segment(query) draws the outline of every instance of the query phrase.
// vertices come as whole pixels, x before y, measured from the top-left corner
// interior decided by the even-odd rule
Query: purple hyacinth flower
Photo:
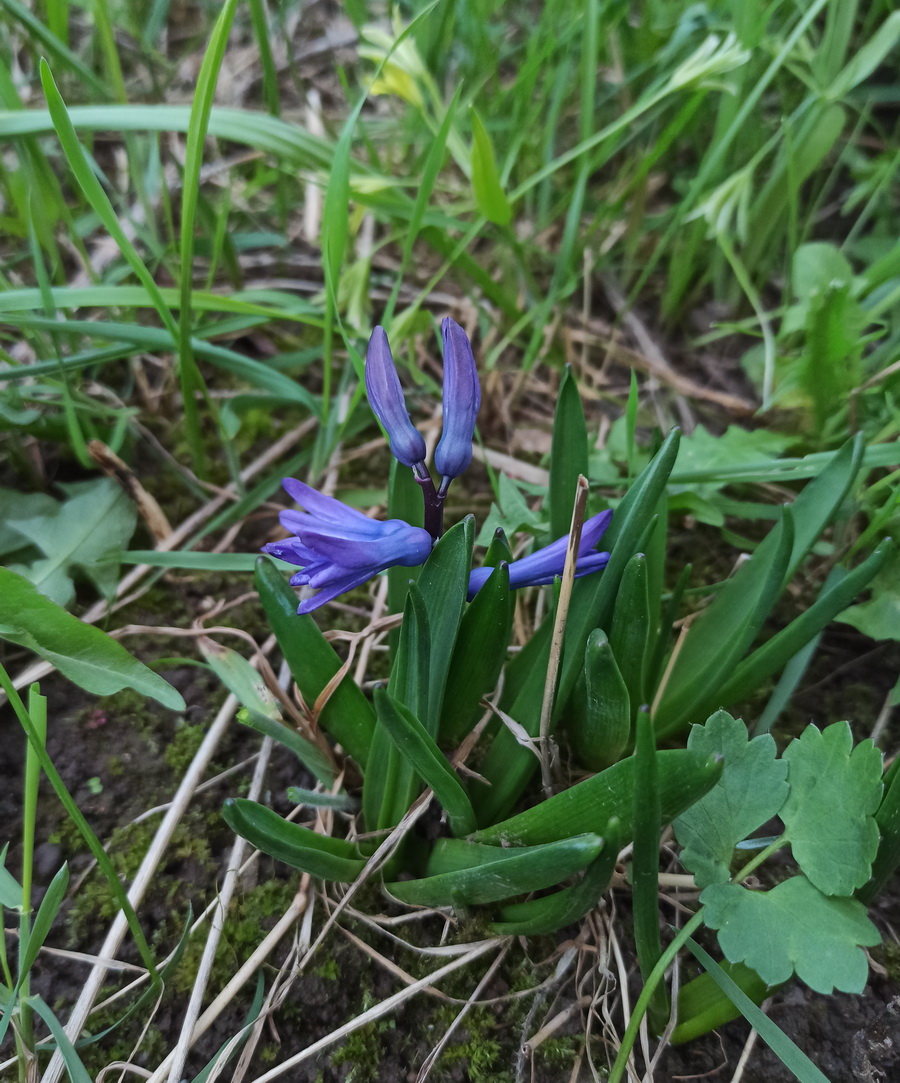
[[[386,333],[381,326],[376,326],[370,338],[366,354],[365,379],[367,393],[371,407],[388,435],[392,454],[404,465],[415,468],[424,462],[426,455],[425,441],[410,419]]]
[[[549,545],[524,558],[509,563],[510,587],[514,589],[526,586],[547,585],[563,573],[568,543],[568,535],[564,535]],[[586,520],[582,529],[575,574],[577,578],[600,570],[606,566],[611,555],[607,552],[595,552],[594,548],[608,527],[613,513],[607,510]],[[468,587],[467,597],[470,602],[494,570],[490,566],[471,570]]]
[[[451,480],[463,473],[471,461],[473,436],[481,398],[478,375],[470,343],[464,331],[453,319],[448,317],[442,321],[442,333],[444,352],[443,406],[443,431],[434,456],[435,467],[442,478],[441,493],[445,492]]]
[[[377,521],[333,498],[320,493],[299,480],[288,478],[283,480],[283,487],[306,511],[284,510],[279,516],[282,526],[296,536],[262,546],[264,552],[303,568],[290,579],[291,585],[319,588],[318,595],[300,602],[298,614],[309,613],[326,602],[364,583],[386,568],[397,565],[412,567],[423,563],[431,551],[433,539],[424,529],[412,526],[402,520]]]

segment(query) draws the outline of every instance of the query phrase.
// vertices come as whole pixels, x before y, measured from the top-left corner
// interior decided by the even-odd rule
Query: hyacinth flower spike
[[[388,435],[392,454],[403,464],[415,469],[417,476],[426,474],[425,466],[426,448],[424,439],[414,426],[409,416],[399,378],[391,352],[386,332],[378,325],[371,335],[367,350],[365,369],[365,381],[368,398],[372,409]]]
[[[262,549],[271,555],[303,568],[290,579],[291,586],[307,586],[320,589],[318,594],[299,603],[298,614],[308,613],[341,594],[361,585],[388,567],[399,565],[409,567],[421,565],[430,553],[434,541],[427,531],[397,519],[385,521],[371,519],[333,498],[320,493],[298,479],[284,479],[283,487],[306,511],[284,510],[279,516],[282,526],[296,536],[267,544]]]
[[[434,456],[435,467],[441,476],[440,495],[444,496],[451,481],[463,473],[471,461],[474,431],[481,400],[480,386],[475,361],[469,340],[462,328],[449,316],[442,321],[443,357],[444,370],[443,385],[443,431]]]
[[[523,559],[509,563],[510,589],[548,584],[563,573],[569,538],[567,534]],[[610,554],[606,552],[596,552],[594,548],[608,527],[613,513],[607,509],[585,521],[582,531],[575,574],[578,578],[604,568],[609,560]],[[468,586],[467,598],[470,602],[487,580],[493,570],[490,566],[471,570]]]

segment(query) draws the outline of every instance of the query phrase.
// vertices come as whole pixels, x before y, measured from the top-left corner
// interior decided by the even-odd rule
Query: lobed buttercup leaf
[[[854,747],[848,722],[838,722],[822,730],[810,725],[784,752],[783,758],[787,763],[790,794],[781,812],[794,857],[810,881],[827,895],[848,895],[868,881],[878,848],[879,832],[874,817],[882,796],[882,754],[868,739]]]
[[[704,726],[693,725],[688,740],[688,748],[707,757],[719,754],[724,758],[724,768],[720,779],[710,792],[689,808],[674,823],[676,835],[684,849],[680,860],[692,872],[699,887],[727,881],[730,875],[730,864],[735,846],[779,812],[788,795],[787,764],[776,759],[777,752],[774,740],[770,735],[762,735],[750,741],[744,722],[721,710],[710,717]]]
[[[880,944],[880,934],[866,915],[865,907],[855,899],[830,897],[819,891],[804,875],[790,878],[769,891],[752,891],[735,884],[712,884],[701,894],[706,924],[718,930],[719,944],[730,962],[744,962],[759,974],[768,985],[776,985],[788,980],[794,973],[816,992],[830,994],[835,989],[850,993],[862,993],[867,979],[868,963],[862,947]]]

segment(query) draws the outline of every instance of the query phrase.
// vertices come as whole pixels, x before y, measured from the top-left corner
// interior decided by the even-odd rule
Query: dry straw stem
[[[173,1052],[173,1059],[168,1075],[168,1083],[177,1083],[181,1076],[193,1039],[194,1030],[198,1019],[225,923],[225,917],[239,879],[239,872],[247,846],[247,841],[238,835],[233,846],[221,892],[215,901],[215,908],[209,932],[176,1047]],[[272,738],[266,737],[263,741],[248,795],[250,800],[258,800],[261,792],[273,745]]]
[[[542,781],[545,794],[549,797],[552,791],[550,728],[565,629],[575,575],[589,486],[585,475],[579,475],[577,484],[565,561],[556,615],[552,634],[548,667],[542,702],[540,722],[540,742]]]

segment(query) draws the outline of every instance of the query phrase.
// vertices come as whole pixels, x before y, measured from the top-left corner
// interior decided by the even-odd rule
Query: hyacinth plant
[[[328,789],[342,775],[349,792],[335,796],[293,791],[295,800],[357,811],[346,837],[323,836],[253,801],[229,799],[224,814],[233,828],[266,853],[321,878],[346,882],[378,872],[389,895],[403,903],[464,911],[482,905],[498,933],[533,935],[552,932],[588,914],[610,883],[621,848],[631,842],[635,939],[652,1021],[661,1029],[669,1012],[659,980],[673,949],[663,953],[656,905],[660,829],[675,821],[688,867],[712,898],[694,922],[731,931],[722,944],[741,994],[757,1001],[795,969],[789,935],[777,966],[756,958],[734,926],[751,928],[762,912],[784,928],[785,913],[753,909],[765,892],[748,893],[730,872],[730,855],[779,810],[789,828],[746,866],[752,868],[781,845],[791,845],[804,873],[797,893],[833,931],[843,950],[812,976],[814,988],[860,989],[862,945],[874,942],[863,906],[898,861],[900,785],[882,787],[880,755],[865,744],[850,752],[848,728],[832,727],[826,748],[811,739],[781,761],[767,732],[750,733],[723,712],[782,671],[875,576],[891,554],[889,540],[853,570],[835,569],[813,604],[770,639],[759,642],[764,620],[849,493],[861,466],[862,443],[849,441],[781,513],[774,529],[675,638],[672,629],[683,603],[690,568],[666,591],[667,490],[678,450],[679,431],[669,434],[614,508],[585,506],[601,497],[588,491],[586,422],[573,378],[564,375],[556,408],[548,504],[553,540],[516,560],[500,528],[475,568],[473,517],[442,528],[448,486],[468,467],[481,394],[469,338],[451,318],[442,325],[444,361],[443,432],[434,454],[437,485],[426,463],[426,444],[410,418],[386,334],[376,327],[366,356],[366,390],[399,467],[392,474],[389,508],[406,514],[377,521],[293,478],[283,488],[303,510],[286,509],[279,518],[289,537],[268,544],[255,572],[259,594],[305,706],[299,732],[287,726],[275,701],[245,694],[243,720],[287,744]],[[388,569],[403,576],[402,615],[387,682],[367,697],[309,614]],[[733,1012],[734,995],[687,985],[680,1011],[682,1034],[693,1037]],[[516,653],[509,654],[515,590],[544,586],[551,602],[543,620]],[[848,831],[860,840],[852,875],[838,875],[821,854],[840,851]],[[440,808],[443,827],[429,842],[416,828],[428,792]],[[814,813],[839,790],[843,813],[832,822]],[[219,654],[210,660],[240,696],[242,688]],[[299,567],[288,584],[270,556]],[[812,797],[812,779],[834,777]],[[420,514],[410,496],[421,492]]]

